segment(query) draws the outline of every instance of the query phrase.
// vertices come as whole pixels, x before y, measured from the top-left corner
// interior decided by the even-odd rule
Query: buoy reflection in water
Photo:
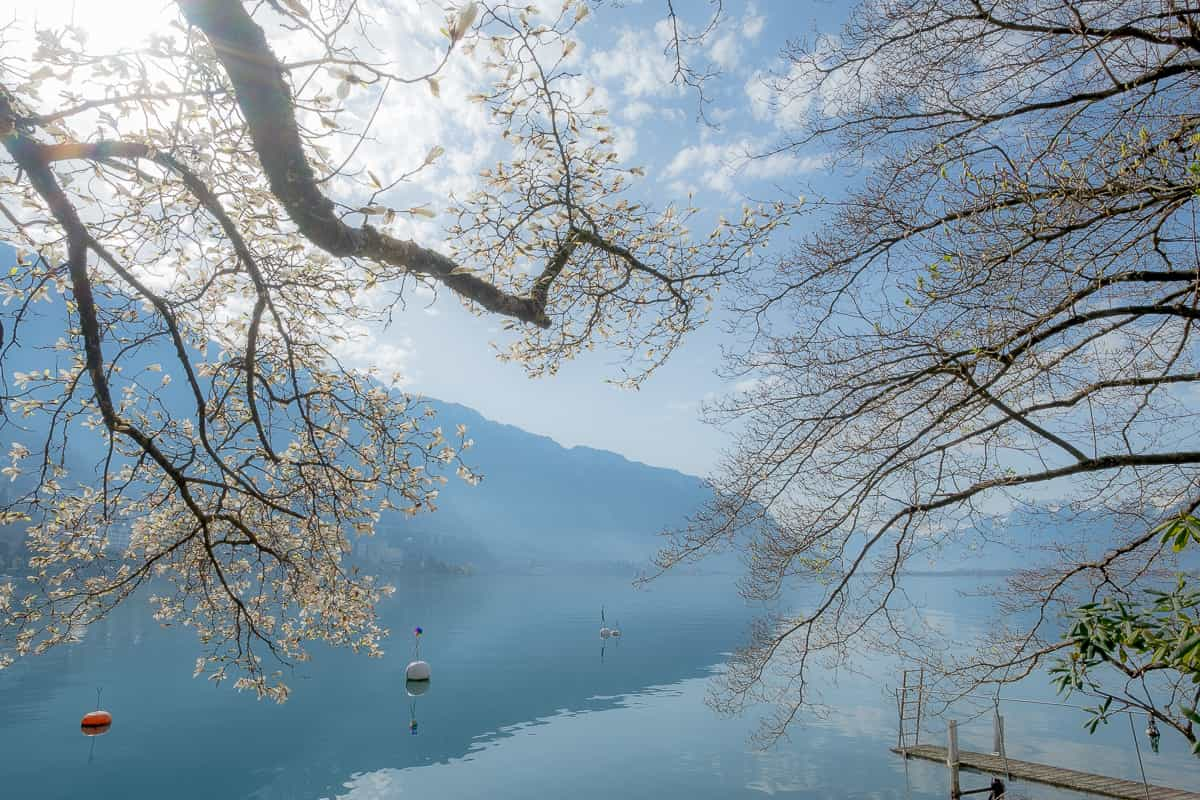
[[[425,694],[430,690],[430,682],[427,680],[407,680],[405,686],[406,692],[411,699],[410,704],[410,720],[409,729],[411,735],[417,735],[418,729],[418,722],[416,718],[416,698]]]

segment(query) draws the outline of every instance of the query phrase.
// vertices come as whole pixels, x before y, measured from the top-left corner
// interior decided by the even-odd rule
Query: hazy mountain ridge
[[[447,401],[429,400],[437,412],[436,421],[446,429],[463,423],[476,444],[463,455],[470,467],[485,477],[475,487],[453,477],[440,493],[437,512],[408,520],[392,514],[381,521],[377,535],[381,541],[402,542],[415,533],[426,536],[453,536],[480,544],[484,566],[531,567],[555,563],[614,568],[624,565],[645,565],[661,544],[657,533],[680,525],[710,497],[709,490],[699,478],[672,470],[632,461],[616,453],[583,446],[565,447],[552,439],[488,419],[469,407]]]
[[[449,432],[462,423],[475,443],[462,457],[484,480],[474,487],[451,475],[440,493],[437,511],[410,519],[394,512],[381,519],[375,536],[354,541],[357,557],[402,569],[454,571],[468,565],[472,569],[533,568],[566,564],[627,571],[646,566],[661,543],[657,533],[682,524],[710,495],[701,479],[675,471],[631,461],[616,453],[584,446],[564,447],[553,439],[488,419],[475,410],[453,402],[429,399],[437,414],[432,423]],[[63,367],[64,354],[51,349],[65,326],[62,304],[39,304],[20,326],[20,345],[9,352],[3,367],[11,389],[13,372]],[[37,414],[31,417],[9,416],[0,438],[3,454],[15,440],[38,452],[48,420]],[[76,428],[67,457],[69,472],[81,480],[94,480],[98,465],[91,456],[96,435]],[[23,525],[0,530],[0,570],[15,568],[20,560]],[[160,392],[160,399],[183,415],[194,411],[180,381]],[[27,472],[16,481],[0,480],[0,500],[10,500],[32,488],[34,476]],[[16,260],[13,249],[0,244],[0,267],[7,269]],[[157,357],[165,366],[175,357],[166,346]],[[8,311],[0,311],[7,335],[13,335]]]

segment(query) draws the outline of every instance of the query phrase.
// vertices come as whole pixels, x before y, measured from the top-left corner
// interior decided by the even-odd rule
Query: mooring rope
[[[1030,704],[1068,708],[1079,710],[1088,710],[1088,707],[1062,702],[1031,699],[1007,697],[1003,697],[1001,702]],[[926,693],[932,696],[937,696],[953,700],[958,699],[976,699],[994,702],[995,696],[971,693],[961,693],[931,690]],[[1149,716],[1149,712],[1134,708],[1119,709],[1116,713],[1143,714]]]
[[[1143,783],[1146,796],[1146,800],[1150,800],[1149,786],[1147,781],[1142,758],[1135,728],[1132,717],[1132,713],[1127,713],[1127,717],[1129,721],[1131,732],[1134,742]]]

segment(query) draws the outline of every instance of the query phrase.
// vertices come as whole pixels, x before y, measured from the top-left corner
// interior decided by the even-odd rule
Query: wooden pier
[[[1094,774],[993,755],[966,751],[958,751],[958,763],[961,767],[1000,776],[1009,775],[1014,779],[1019,779],[1091,794],[1128,800],[1200,800],[1200,793],[1178,789],[1144,784],[1139,782]],[[894,752],[910,757],[948,763],[948,751],[945,746],[917,745],[904,748],[892,748]]]

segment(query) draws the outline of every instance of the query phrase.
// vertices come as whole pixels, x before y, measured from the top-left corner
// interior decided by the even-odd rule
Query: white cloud
[[[647,102],[638,100],[627,104],[621,107],[621,115],[630,122],[636,123],[653,115],[656,110],[654,106]]]
[[[801,127],[813,106],[815,85],[815,79],[810,78],[808,72],[794,64],[785,79],[764,71],[755,71],[746,82],[744,89],[750,104],[751,112],[755,119],[762,121],[773,121],[776,127],[787,130]]]
[[[750,105],[751,114],[757,120],[763,121],[769,119],[774,115],[771,106],[772,92],[766,81],[767,76],[761,71],[755,71],[745,83],[744,90]]]
[[[621,32],[614,47],[606,51],[599,51],[592,55],[590,74],[595,80],[612,83],[620,87],[625,95],[632,97],[650,97],[677,94],[679,89],[671,83],[675,67],[674,62],[665,50],[670,39],[669,23],[662,19],[651,30],[637,30],[627,29]]]
[[[414,344],[412,338],[391,332],[374,329],[359,323],[346,325],[345,332],[347,338],[334,348],[335,355],[345,366],[362,369],[377,369],[382,382],[394,386],[406,386],[416,378],[418,373],[410,367],[414,352]]]
[[[734,69],[740,61],[741,47],[736,31],[730,31],[716,39],[708,50],[708,54],[714,63],[724,69]]]
[[[801,127],[811,112],[826,117],[839,117],[853,114],[867,105],[887,89],[886,83],[888,71],[880,56],[874,56],[845,69],[826,69],[833,59],[832,53],[840,46],[836,36],[821,36],[817,41],[809,60],[779,64],[772,70],[754,72],[744,86],[745,93],[750,102],[751,112],[757,120],[772,120],[778,128],[786,130]]]
[[[819,171],[827,166],[828,158],[822,154],[802,156],[788,152],[778,152],[763,156],[756,156],[745,164],[742,169],[742,174],[751,179],[771,179],[784,176]]]
[[[753,7],[744,19],[741,32],[744,37],[748,39],[756,39],[765,27],[765,16],[754,13]]]
[[[787,152],[759,155],[764,149],[764,142],[744,138],[721,144],[710,142],[687,147],[678,152],[667,167],[666,175],[678,179],[698,176],[707,188],[724,193],[731,193],[738,179],[759,180],[772,180],[791,175],[819,170],[825,165],[825,156],[802,156]]]

